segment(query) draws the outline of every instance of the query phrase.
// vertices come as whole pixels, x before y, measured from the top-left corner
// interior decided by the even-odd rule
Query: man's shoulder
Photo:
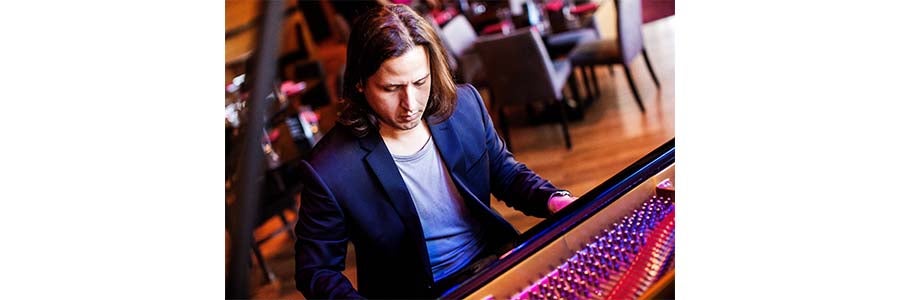
[[[461,112],[464,115],[470,115],[474,111],[478,111],[481,100],[482,101],[478,90],[469,84],[456,84],[456,106],[453,114],[458,116]]]
[[[306,159],[317,171],[326,171],[340,168],[339,164],[357,154],[360,150],[358,139],[354,136],[349,128],[340,124],[336,124],[315,146]]]
[[[465,120],[458,120],[466,123],[473,122],[479,122],[480,124],[481,111],[484,104],[478,90],[470,84],[457,84],[457,102],[454,117],[458,118],[462,117]]]
[[[480,101],[479,95],[477,95],[478,91],[475,87],[470,84],[466,83],[462,84],[456,84],[457,92],[457,99],[458,105],[469,105],[476,104],[476,101]]]

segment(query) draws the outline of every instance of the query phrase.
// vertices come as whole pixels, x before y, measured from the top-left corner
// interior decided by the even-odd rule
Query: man
[[[456,86],[451,78],[444,50],[433,28],[406,5],[388,5],[365,12],[354,25],[347,48],[347,66],[343,85],[345,106],[340,115],[340,122],[318,144],[300,168],[304,185],[296,230],[296,287],[308,298],[417,298],[436,297],[471,274],[510,247],[519,232],[489,207],[491,194],[529,215],[545,217],[560,209],[575,199],[538,176],[513,158],[494,130],[491,119],[477,91],[470,85]],[[357,261],[358,292],[342,274],[349,241],[354,243]]]

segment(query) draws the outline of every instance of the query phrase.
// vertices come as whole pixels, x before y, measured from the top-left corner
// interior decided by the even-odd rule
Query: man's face
[[[363,92],[369,105],[374,110],[382,125],[380,131],[403,131],[412,129],[419,125],[429,99],[431,84],[431,78],[429,61],[424,46],[418,46],[397,57],[391,58],[382,63],[378,71],[366,80]]]

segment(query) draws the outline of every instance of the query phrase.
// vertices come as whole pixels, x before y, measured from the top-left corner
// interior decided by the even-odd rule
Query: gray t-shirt
[[[485,241],[481,240],[479,224],[471,215],[468,208],[453,181],[431,138],[429,138],[424,147],[412,155],[406,156],[393,155],[393,158],[410,193],[421,221],[435,282],[467,266],[485,247]]]

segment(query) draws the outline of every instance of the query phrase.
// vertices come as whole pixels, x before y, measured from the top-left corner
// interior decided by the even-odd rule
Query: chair
[[[553,100],[560,110],[560,120],[567,150],[572,148],[567,121],[566,110],[568,106],[563,97],[563,90],[567,81],[571,78],[572,69],[570,63],[566,60],[551,61],[547,51],[538,33],[526,28],[515,31],[508,35],[496,35],[481,37],[475,42],[475,47],[485,67],[490,88],[493,107],[497,110],[501,127],[508,149],[512,151],[508,125],[503,107],[514,105],[524,105]]]
[[[452,59],[453,64],[451,67],[458,82],[467,83],[471,83],[477,87],[482,87],[486,85],[486,79],[480,58],[474,50],[474,43],[478,37],[476,32],[464,15],[457,15],[447,22],[440,30],[440,36]]]
[[[559,58],[570,55],[576,46],[590,41],[600,40],[601,32],[594,20],[593,14],[599,6],[596,2],[585,0],[583,4],[566,0],[551,0],[544,3],[544,11],[550,26],[549,31],[553,33],[545,37],[545,43],[552,58]],[[590,86],[584,85],[587,98],[584,102],[585,106],[591,104],[596,97]],[[579,68],[583,78],[589,76],[596,77],[593,69],[583,66]]]
[[[294,22],[294,31],[293,31],[297,46],[291,51],[280,56],[277,63],[278,67],[278,78],[297,82],[306,81],[309,85],[304,93],[303,102],[311,107],[316,108],[331,104],[333,93],[327,85],[327,74],[324,66],[325,63],[319,54],[315,44],[311,37],[309,26],[304,19],[302,14],[298,14],[294,17],[300,19]]]
[[[599,7],[598,3],[591,1],[583,1],[583,3],[574,2],[567,0],[551,0],[544,3],[544,8],[551,30],[555,33],[559,33],[569,31],[576,27],[594,29],[599,37],[599,30],[594,21],[593,15]]]
[[[572,52],[569,58],[573,66],[578,67],[587,66],[592,68],[599,65],[612,65],[619,64],[623,65],[632,92],[641,111],[645,111],[644,107],[634,81],[630,65],[634,58],[642,54],[655,85],[659,88],[659,82],[651,65],[644,46],[641,28],[642,23],[641,0],[615,0],[617,19],[617,37],[595,41],[577,46]],[[600,91],[595,77],[590,84]]]

